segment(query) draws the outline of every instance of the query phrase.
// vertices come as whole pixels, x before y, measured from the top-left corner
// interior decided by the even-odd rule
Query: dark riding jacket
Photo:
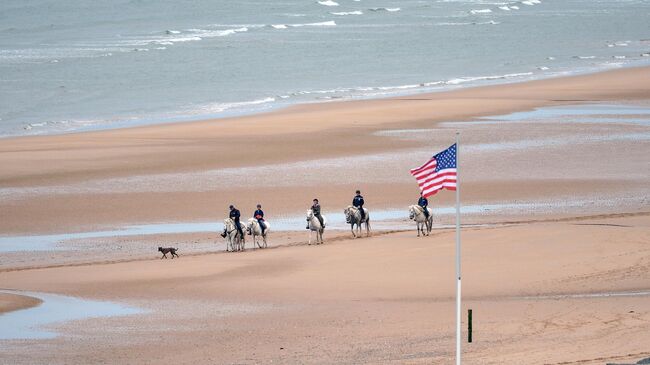
[[[362,196],[360,195],[358,195],[354,197],[352,203],[353,206],[358,208],[362,208],[364,204],[364,200]]]
[[[312,205],[311,209],[315,216],[319,216],[321,213],[321,208],[319,204],[317,203],[313,205]]]
[[[418,205],[426,209],[428,205],[428,200],[424,197],[420,197],[418,201]]]
[[[230,211],[229,216],[232,219],[236,222],[239,222],[239,219],[241,215],[239,210],[238,209],[234,209]]]

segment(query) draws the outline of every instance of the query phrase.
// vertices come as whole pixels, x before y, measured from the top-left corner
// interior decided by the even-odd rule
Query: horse
[[[367,209],[363,208],[365,214],[363,220],[361,218],[361,213],[359,208],[353,206],[349,206],[343,210],[346,218],[346,222],[351,225],[351,231],[354,238],[361,235],[361,225],[365,222],[366,228],[367,236],[370,236],[369,213]],[[356,234],[354,228],[355,224],[357,227],[357,232]]]
[[[322,215],[324,225],[321,226],[320,222],[311,209],[307,211],[307,215],[306,219],[308,223],[309,235],[309,245],[311,245],[312,236],[312,232],[316,232],[316,244],[323,244],[323,237],[324,227],[327,223],[326,217]]]
[[[234,220],[230,218],[226,218],[224,222],[225,231],[228,242],[226,249],[226,251],[241,251],[245,249],[245,237],[240,237],[239,233],[236,228]],[[240,226],[244,231],[245,226],[240,222]]]
[[[418,205],[411,205],[409,208],[409,218],[415,221],[417,226],[418,236],[419,237],[421,231],[423,236],[426,235],[428,236],[432,229],[433,216],[431,208],[427,208],[429,215],[427,219],[425,215],[422,207]],[[424,228],[426,227],[426,233]]]
[[[258,248],[266,248],[267,246],[267,235],[270,228],[268,221],[264,220],[265,228],[263,235],[261,229],[259,222],[256,218],[250,218],[247,223],[246,230],[248,235],[253,235],[254,245],[257,244]],[[263,241],[263,247],[257,240],[257,236],[261,236]]]

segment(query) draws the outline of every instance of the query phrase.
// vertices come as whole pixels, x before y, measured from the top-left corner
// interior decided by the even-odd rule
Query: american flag
[[[457,184],[457,177],[456,144],[453,144],[451,147],[433,156],[431,159],[421,166],[410,170],[411,174],[415,177],[424,197],[433,195],[443,188],[450,190],[456,190]]]

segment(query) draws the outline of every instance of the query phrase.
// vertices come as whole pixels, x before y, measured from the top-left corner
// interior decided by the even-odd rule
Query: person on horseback
[[[322,228],[324,228],[324,223],[323,218],[321,214],[321,207],[320,207],[318,199],[313,199],[313,204],[311,207],[311,209],[314,215],[319,221]],[[308,223],[306,229],[309,229],[309,225]]]
[[[261,209],[261,204],[257,204],[257,208],[254,213],[253,216],[258,221],[262,234],[263,236],[264,234],[265,229],[264,218],[264,213]]]
[[[355,197],[353,198],[352,205],[357,208],[360,212],[361,216],[361,222],[363,222],[365,218],[365,212],[363,208],[364,203],[364,199],[361,195],[360,190],[357,190],[356,193]]]
[[[418,201],[418,205],[423,208],[424,213],[426,218],[428,219],[429,217],[429,213],[427,208],[428,206],[428,201],[426,197],[424,197],[422,192],[420,192],[420,197]]]
[[[235,225],[235,227],[238,232],[240,236],[240,238],[244,238],[244,236],[240,223],[240,217],[241,215],[239,210],[237,209],[232,205],[229,206],[230,211],[229,214],[229,218],[233,220]],[[222,232],[222,237],[226,237],[226,233],[225,228],[223,234]]]

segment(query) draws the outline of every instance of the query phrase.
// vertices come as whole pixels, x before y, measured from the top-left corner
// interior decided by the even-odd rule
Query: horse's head
[[[344,209],[344,213],[346,220],[347,223],[351,223],[352,215],[352,208],[350,207],[348,207]]]
[[[409,209],[409,217],[412,221],[414,219],[415,215],[415,208],[412,206],[410,206]]]
[[[306,214],[306,220],[309,221],[314,217],[313,211],[310,209],[309,209]]]

